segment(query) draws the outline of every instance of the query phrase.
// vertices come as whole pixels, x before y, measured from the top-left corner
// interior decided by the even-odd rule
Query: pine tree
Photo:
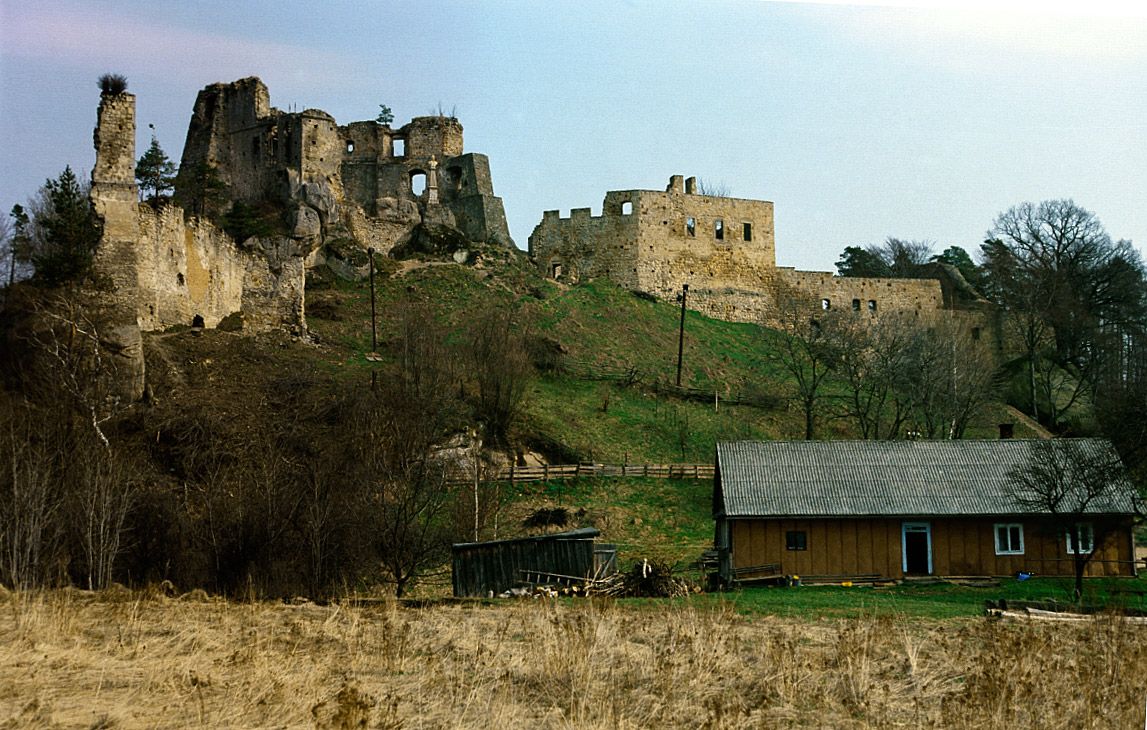
[[[100,238],[100,230],[86,192],[69,166],[55,180],[47,179],[41,191],[43,208],[37,211],[35,225],[40,234],[31,243],[29,258],[35,269],[37,278],[49,284],[57,284],[78,278],[87,273]]]
[[[157,138],[153,134],[149,150],[138,160],[135,170],[135,176],[140,188],[141,200],[147,200],[146,192],[150,191],[152,204],[157,208],[164,193],[173,189],[177,171],[177,167],[167,156],[159,145]]]

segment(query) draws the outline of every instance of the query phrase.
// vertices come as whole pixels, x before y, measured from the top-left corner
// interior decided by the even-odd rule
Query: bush
[[[126,77],[120,74],[105,73],[99,77],[98,82],[102,95],[118,95],[123,93],[127,90],[128,84]]]

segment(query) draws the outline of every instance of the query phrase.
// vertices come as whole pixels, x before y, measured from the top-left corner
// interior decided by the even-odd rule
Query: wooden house
[[[1073,575],[1075,542],[1051,514],[1020,506],[1008,473],[1029,462],[1032,442],[1021,440],[908,441],[725,442],[717,445],[713,507],[720,576],[726,583],[781,574],[847,580],[851,577],[900,578],[907,576],[1004,576],[1024,571],[1047,575]],[[1093,502],[1080,522],[1079,549],[1092,552],[1086,575],[1135,575],[1132,527],[1137,504],[1132,490],[1124,483],[1109,497]],[[1092,451],[1111,450],[1111,444],[1101,439],[1076,439],[1081,448]]]

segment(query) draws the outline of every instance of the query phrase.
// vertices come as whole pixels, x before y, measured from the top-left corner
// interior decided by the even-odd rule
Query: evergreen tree
[[[10,235],[8,243],[9,268],[7,280],[7,284],[10,288],[15,282],[17,263],[29,261],[32,237],[32,224],[27,212],[20,204],[15,204],[8,215],[12,219]]]
[[[213,219],[218,216],[227,200],[227,185],[223,180],[215,166],[202,161],[179,171],[175,196],[177,204],[181,205],[187,212],[199,217],[205,217]]]
[[[159,145],[157,138],[153,135],[149,149],[139,158],[135,170],[135,176],[140,188],[141,200],[146,200],[150,190],[153,205],[158,206],[164,193],[173,189],[177,171],[177,167],[167,156]]]
[[[39,230],[28,257],[35,269],[37,278],[49,284],[57,284],[82,277],[89,269],[100,238],[100,229],[91,206],[86,190],[82,187],[69,165],[55,180],[47,179],[41,191],[43,208],[37,212],[35,224]]]

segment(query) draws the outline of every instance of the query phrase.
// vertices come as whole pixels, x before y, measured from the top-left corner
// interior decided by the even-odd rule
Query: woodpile
[[[591,594],[615,597],[670,597],[683,596],[693,592],[693,588],[688,581],[674,576],[672,567],[665,562],[646,560],[642,560],[635,563],[628,571],[615,573],[608,577],[594,582],[589,588]]]

